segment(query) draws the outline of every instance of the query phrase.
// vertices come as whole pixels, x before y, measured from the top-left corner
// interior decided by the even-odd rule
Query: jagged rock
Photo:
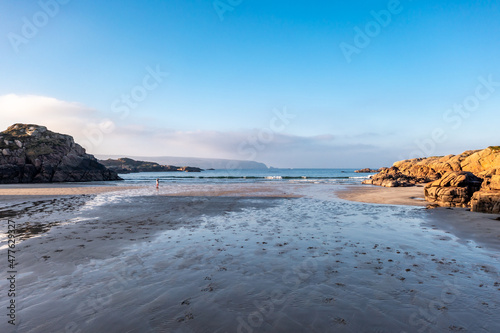
[[[488,148],[470,155],[461,162],[461,169],[464,171],[468,171],[473,173],[481,177],[482,176],[495,169],[500,168],[500,147],[490,147]]]
[[[386,187],[405,187],[414,186],[416,183],[415,179],[407,176],[399,172],[395,169],[390,168],[362,182],[364,184],[368,184]]]
[[[445,206],[458,206],[467,207],[471,205],[472,191],[478,191],[477,179],[466,178],[474,184],[462,186],[445,185],[437,180],[445,181],[444,176],[450,177],[449,172],[468,172],[484,180],[481,190],[482,195],[478,194],[475,208],[485,212],[493,212],[496,204],[492,204],[497,197],[495,192],[499,181],[493,176],[500,176],[500,147],[493,146],[483,150],[471,150],[458,155],[450,155],[439,157],[420,158],[395,162],[392,167],[381,171],[362,183],[388,187],[403,186],[409,186],[434,182],[426,187],[426,198],[432,202],[438,202]],[[458,181],[458,177],[454,181]],[[483,206],[482,202],[486,202]]]
[[[84,149],[80,145],[76,144],[71,136],[52,132],[43,126],[20,124],[14,124],[0,134],[5,139],[0,144],[0,149],[3,153],[0,157],[0,183],[21,183],[70,182],[93,181],[122,180],[115,172],[108,169],[97,161],[92,155],[86,154]]]
[[[470,201],[474,193],[480,189],[483,179],[476,177],[472,172],[465,172],[448,172],[440,179],[427,184],[424,189],[424,194],[427,201],[435,203],[441,206],[450,207],[468,207]]]
[[[381,171],[381,169],[375,170],[376,169],[365,168],[363,169],[353,171],[356,173],[376,173]]]
[[[475,212],[490,213],[500,214],[500,174],[499,169],[495,169],[484,180],[480,191],[476,192],[473,196],[471,202],[471,210]]]
[[[381,171],[379,174],[372,176],[372,181],[366,181],[363,183],[383,186],[387,185],[396,186],[411,186],[414,184],[419,184],[431,182],[439,179],[448,172],[453,171],[466,171],[471,172],[482,178],[492,174],[493,170],[500,168],[500,147],[490,147],[483,150],[473,150],[467,151],[459,155],[450,155],[439,157],[420,158],[400,161],[394,163],[392,167]]]
[[[477,191],[473,196],[471,202],[471,211],[476,212],[488,213],[495,214],[500,214],[500,191]]]

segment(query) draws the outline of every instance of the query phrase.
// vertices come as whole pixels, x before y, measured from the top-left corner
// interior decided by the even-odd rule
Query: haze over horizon
[[[0,73],[0,132],[14,123],[33,123],[46,126],[53,131],[71,135],[92,154],[134,156],[169,156],[252,160],[276,167],[307,168],[378,167],[391,165],[394,161],[419,156],[457,154],[470,149],[482,149],[496,144],[500,98],[500,2],[440,1],[354,1],[347,3],[221,0],[127,2],[111,0],[104,3],[95,1],[42,0],[33,2],[4,1],[0,3]]]

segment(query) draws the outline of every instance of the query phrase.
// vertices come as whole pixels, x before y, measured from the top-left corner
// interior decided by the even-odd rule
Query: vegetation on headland
[[[171,172],[175,171],[194,172],[200,172],[204,170],[200,168],[185,166],[181,167],[168,165],[161,165],[157,163],[153,162],[135,160],[128,158],[124,158],[101,160],[99,162],[108,168],[118,173],[126,173],[149,172]]]

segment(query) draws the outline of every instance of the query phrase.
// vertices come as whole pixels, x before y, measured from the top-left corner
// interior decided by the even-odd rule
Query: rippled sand
[[[415,206],[393,206],[350,202],[336,198],[337,186],[319,185],[247,185],[195,188],[179,186],[159,189],[131,189],[119,192],[58,197],[0,205],[1,220],[14,219],[20,227],[34,226],[38,228],[24,228],[18,256],[18,332],[429,332],[456,331],[479,332],[500,332],[500,223],[495,216],[446,209],[430,210]],[[0,332],[14,331],[4,320],[0,324]],[[0,307],[6,308],[6,298],[1,296]],[[2,279],[0,285],[3,291],[8,283]]]

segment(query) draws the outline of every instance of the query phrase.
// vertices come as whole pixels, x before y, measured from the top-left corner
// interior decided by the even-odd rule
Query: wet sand
[[[18,196],[26,197],[37,196],[50,196],[73,195],[84,195],[95,194],[118,191],[128,190],[138,188],[133,186],[80,186],[56,184],[41,184],[37,186],[29,185],[24,186],[20,185],[2,185],[0,189],[0,200],[8,200]]]
[[[17,305],[18,332],[387,332],[438,332],[447,331],[500,332],[500,221],[493,220],[496,216],[444,209],[429,210],[416,206],[377,205],[345,201],[334,197],[339,186],[253,186],[210,186],[196,190],[191,185],[159,190],[141,189],[30,200],[12,205],[0,204],[0,214],[15,221],[23,234],[18,247]],[[0,332],[14,332],[4,319],[0,324]],[[7,307],[6,296],[1,296],[0,307]],[[27,223],[40,226],[30,232]],[[8,283],[2,278],[0,285],[3,291]],[[0,255],[6,257],[4,248]]]
[[[338,197],[342,199],[359,202],[383,204],[400,205],[423,206],[429,205],[424,198],[424,187],[401,187],[389,188],[377,186],[365,185],[354,185],[352,186],[347,186],[337,192]]]

